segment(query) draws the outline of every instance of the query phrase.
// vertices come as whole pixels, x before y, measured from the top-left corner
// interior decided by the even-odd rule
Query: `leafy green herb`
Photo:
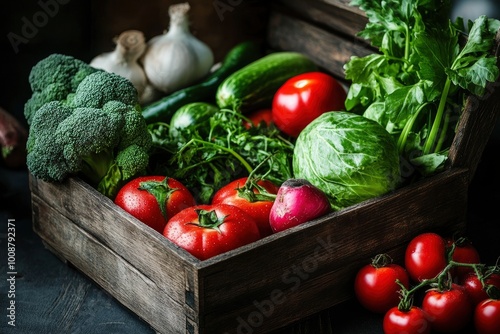
[[[415,166],[424,176],[441,170],[445,163],[455,127],[460,116],[464,99],[467,94],[484,95],[488,82],[494,82],[499,74],[496,57],[491,54],[495,40],[495,35],[500,27],[500,21],[482,16],[464,26],[463,19],[459,18],[453,23],[449,18],[450,0],[355,0],[350,3],[366,12],[368,24],[358,35],[369,40],[380,52],[363,57],[353,57],[345,66],[346,78],[352,81],[346,103],[346,110],[359,113],[382,124],[396,139],[400,155]]]
[[[244,126],[245,122],[250,122],[243,114],[227,109],[222,109],[202,124],[195,124],[179,130],[175,136],[169,135],[169,125],[164,123],[154,123],[149,125],[149,131],[153,138],[154,153],[152,159],[151,168],[155,172],[170,176],[178,180],[191,190],[193,194],[200,203],[208,203],[213,195],[218,189],[236,178],[250,175],[258,175],[276,183],[280,184],[292,176],[292,157],[294,145],[291,141],[284,137],[276,127],[261,125],[248,128]],[[197,130],[204,126],[204,132],[209,134],[204,136]]]

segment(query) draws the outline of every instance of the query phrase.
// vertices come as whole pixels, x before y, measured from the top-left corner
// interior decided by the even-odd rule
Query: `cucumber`
[[[172,137],[176,137],[181,129],[188,127],[196,128],[202,135],[208,134],[209,127],[208,123],[211,117],[219,111],[219,108],[212,104],[204,102],[193,102],[185,105],[178,109],[172,116],[170,121],[169,134]]]
[[[292,77],[303,73],[317,70],[317,66],[307,57],[297,52],[283,51],[269,54],[253,62],[232,74],[224,80],[218,88],[216,95],[216,103],[221,108],[228,108],[242,112],[259,108],[270,107],[275,93],[286,81]]]
[[[262,53],[258,44],[252,41],[246,41],[236,45],[228,52],[223,61],[221,67],[208,76],[202,82],[177,91],[143,108],[142,114],[148,124],[156,122],[169,122],[172,116],[178,109],[184,105],[192,102],[213,101],[215,95],[218,87],[224,79],[239,69],[262,57]]]

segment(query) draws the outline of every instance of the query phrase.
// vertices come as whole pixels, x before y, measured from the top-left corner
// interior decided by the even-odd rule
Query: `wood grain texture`
[[[288,50],[300,52],[308,56],[317,64],[338,78],[343,79],[345,76],[343,68],[344,64],[348,62],[351,56],[364,56],[373,52],[365,44],[360,42],[353,38],[347,38],[333,34],[327,31],[309,23],[279,12],[273,12],[270,17],[267,41],[271,47],[276,50]]]
[[[296,16],[320,26],[324,27],[329,30],[337,32],[343,35],[355,37],[359,31],[363,30],[368,20],[364,12],[358,8],[349,5],[350,1],[330,0],[311,0],[307,1],[301,0],[280,0],[278,3],[282,6],[275,6],[278,10],[283,9],[294,14]],[[362,38],[358,40],[364,41]]]
[[[46,233],[44,240],[62,256],[99,283],[99,272],[94,272],[96,264],[116,268],[115,261],[121,259],[132,269],[154,284],[156,294],[162,295],[171,302],[182,306],[182,312],[196,321],[198,312],[198,296],[195,287],[197,279],[194,264],[200,262],[156,232],[140,222],[117,206],[113,202],[79,179],[69,179],[61,184],[53,184],[30,178],[30,185],[37,211],[33,215],[36,220],[35,231],[40,234]],[[100,255],[93,255],[87,252],[77,255],[83,257],[70,260],[69,256],[73,253],[82,253],[79,248],[66,249],[64,245],[50,243],[54,239],[53,220],[59,223],[60,230],[72,229],[82,235],[79,240],[83,243],[90,238],[91,246],[98,245],[103,248],[98,250]],[[134,285],[122,283],[121,288],[134,289]],[[106,255],[110,258],[105,261]],[[60,237],[61,242],[65,239]],[[110,254],[106,254],[106,249]]]

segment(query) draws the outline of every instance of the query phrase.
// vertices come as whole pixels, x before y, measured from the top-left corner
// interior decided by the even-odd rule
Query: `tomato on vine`
[[[451,255],[451,260],[461,263],[474,264],[481,264],[480,254],[470,241],[466,238],[458,238],[456,241],[451,238],[445,239],[447,247],[450,249]],[[462,280],[470,273],[474,272],[473,267],[468,267],[460,266],[452,269],[451,272],[452,276],[458,281]]]
[[[478,334],[496,334],[500,333],[500,300],[496,299],[487,299],[478,304],[475,309],[474,314],[474,325],[476,330]]]
[[[439,332],[449,333],[456,332],[463,329],[472,320],[473,309],[472,305],[462,287],[456,284],[452,284],[451,287],[445,288],[435,288],[431,289],[426,292],[422,301],[422,308],[428,315],[432,329]]]
[[[447,266],[446,247],[444,239],[439,235],[435,233],[424,233],[419,235],[418,235],[410,241],[406,249],[405,256],[405,267],[411,279],[416,282],[433,278],[441,272]]]
[[[355,278],[354,289],[356,297],[362,306],[375,313],[379,313],[383,314],[391,308],[398,305],[400,296],[399,294],[400,286],[397,282],[398,279],[407,289],[409,285],[409,278],[405,269],[400,265],[392,263],[392,259],[386,254],[380,254],[373,258],[371,263],[364,266],[359,270]]]
[[[488,292],[487,291],[493,289],[490,287],[495,287],[500,292],[500,274],[493,273],[493,274],[487,276],[483,279],[485,284],[485,287],[476,273],[471,273],[465,277],[461,284],[469,297],[474,307],[481,302],[489,298]]]
[[[399,334],[403,333],[412,334],[428,334],[431,332],[431,328],[427,314],[420,308],[416,306],[411,306],[410,310],[401,310],[396,306],[387,311],[383,319],[383,328],[384,334]]]

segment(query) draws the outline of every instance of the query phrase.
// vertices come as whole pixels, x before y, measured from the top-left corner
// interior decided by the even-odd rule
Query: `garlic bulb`
[[[91,60],[90,65],[93,67],[105,70],[122,76],[130,80],[137,90],[140,102],[145,94],[150,94],[150,89],[147,77],[142,67],[139,63],[139,59],[144,53],[147,47],[144,35],[141,31],[135,30],[128,30],[123,32],[114,40],[116,47],[114,51],[101,54]]]
[[[188,14],[190,7],[189,3],[181,3],[169,6],[170,25],[169,29],[166,33],[154,37],[148,42],[148,46],[143,58],[143,66],[149,81],[154,87],[164,93],[170,93],[190,85],[199,80],[208,74],[214,62],[214,58],[212,50],[204,43],[191,34],[189,27]]]

